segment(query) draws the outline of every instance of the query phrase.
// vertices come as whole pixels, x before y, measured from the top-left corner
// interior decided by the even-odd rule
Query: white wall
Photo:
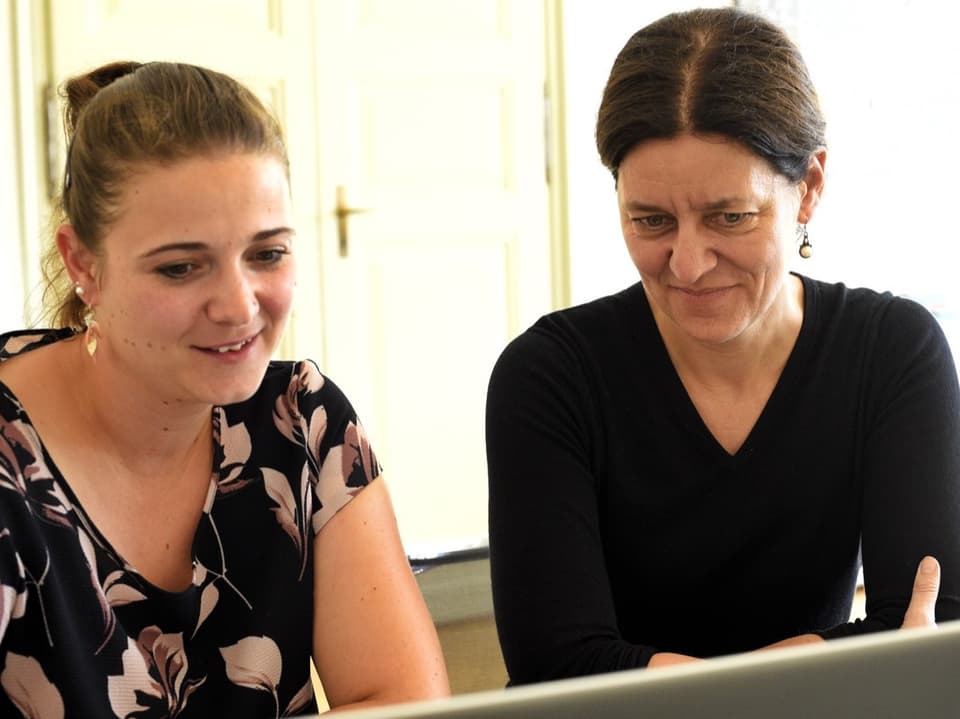
[[[820,211],[809,227],[816,254],[806,271],[818,277],[889,290],[918,299],[937,314],[956,353],[960,350],[960,289],[956,277],[960,225],[957,220],[956,176],[960,158],[957,140],[956,108],[960,107],[960,87],[954,78],[960,66],[956,56],[957,41],[954,4],[937,0],[852,0],[842,3],[819,1],[798,3],[794,9],[795,36],[808,61],[826,115],[829,148],[826,191]]]

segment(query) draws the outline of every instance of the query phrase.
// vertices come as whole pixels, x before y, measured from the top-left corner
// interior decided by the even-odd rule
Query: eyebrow
[[[741,197],[727,197],[714,201],[705,203],[703,207],[707,210],[716,210],[738,205],[746,204],[750,201]]]
[[[630,211],[653,212],[664,212],[663,209],[653,205],[644,204],[640,202],[627,200],[624,205],[625,209]]]
[[[208,245],[202,242],[181,242],[162,245],[152,249],[141,255],[142,260],[163,253],[173,251],[200,251],[206,249]],[[283,234],[294,235],[295,231],[289,227],[279,227],[258,232],[252,236],[251,243],[256,243],[266,241]]]
[[[739,197],[727,197],[702,204],[702,209],[708,210],[715,210],[722,209],[740,204],[748,203],[746,199]],[[648,212],[656,212],[661,213],[667,211],[662,208],[655,205],[650,205],[642,202],[629,200],[624,203],[624,208],[629,211]]]

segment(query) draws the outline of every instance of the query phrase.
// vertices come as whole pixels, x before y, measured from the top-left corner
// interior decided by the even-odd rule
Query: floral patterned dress
[[[245,402],[213,409],[214,461],[209,491],[193,544],[193,583],[185,592],[167,592],[153,586],[128,565],[91,523],[50,457],[18,399],[0,382],[0,687],[0,716],[58,717],[278,717],[317,712],[309,673],[313,609],[313,535],[381,470],[348,399],[310,362],[271,362],[257,393]],[[0,336],[0,360],[68,336],[70,331],[23,331]]]

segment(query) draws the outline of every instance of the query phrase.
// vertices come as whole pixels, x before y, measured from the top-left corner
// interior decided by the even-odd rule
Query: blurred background
[[[298,299],[282,349],[283,358],[313,357],[353,401],[384,464],[408,553],[416,558],[483,546],[486,541],[486,486],[483,435],[484,398],[489,371],[505,343],[546,312],[616,291],[637,280],[620,236],[612,181],[595,156],[592,124],[612,60],[634,30],[666,13],[705,3],[644,0],[0,0],[0,332],[36,323],[40,305],[38,257],[48,235],[49,202],[62,180],[64,150],[58,89],[65,78],[113,59],[178,60],[202,64],[239,77],[272,106],[287,130],[297,227]],[[735,4],[761,12],[785,27],[805,53],[828,120],[828,184],[823,203],[809,229],[815,256],[794,268],[817,278],[886,289],[915,298],[934,310],[955,347],[960,340],[960,298],[953,262],[958,235],[952,181],[960,156],[949,124],[960,90],[947,73],[956,67],[951,4],[934,0],[746,0]]]

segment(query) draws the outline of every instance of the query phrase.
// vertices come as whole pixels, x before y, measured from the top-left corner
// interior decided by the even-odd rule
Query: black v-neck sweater
[[[818,632],[827,638],[900,627],[919,560],[928,553],[938,557],[943,573],[937,620],[960,618],[960,396],[950,349],[934,317],[916,302],[886,294],[804,279],[804,318],[797,342],[765,407],[740,450],[730,456],[706,428],[673,368],[640,283],[613,296],[545,316],[508,346],[495,367],[489,389],[487,411],[491,566],[496,618],[511,684],[645,666],[654,652],[669,651],[704,657],[749,650],[801,633]],[[867,619],[848,623],[861,555],[867,592]]]

